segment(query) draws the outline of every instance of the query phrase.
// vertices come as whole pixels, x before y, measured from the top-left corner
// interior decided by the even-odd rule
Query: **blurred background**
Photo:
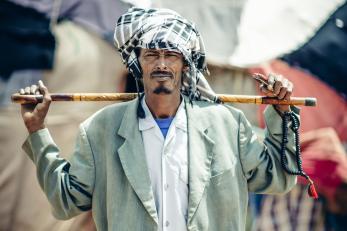
[[[247,231],[262,230],[296,231],[317,230],[339,231],[347,229],[347,72],[347,6],[344,0],[216,0],[68,0],[0,0],[0,147],[0,230],[9,231],[59,231],[96,230],[90,211],[67,221],[58,221],[51,215],[50,206],[38,184],[34,165],[21,149],[27,133],[20,115],[20,106],[10,103],[10,96],[20,88],[34,84],[41,78],[51,92],[135,92],[134,83],[125,69],[113,44],[113,31],[118,17],[132,6],[170,8],[196,23],[206,45],[210,74],[207,78],[216,93],[260,95],[257,84],[249,76],[255,72],[266,74],[272,72],[284,75],[294,83],[294,96],[317,97],[318,107],[301,107],[301,134],[300,138],[304,169],[315,182],[320,196],[318,200],[311,199],[307,194],[306,183],[300,179],[297,186],[286,195],[269,195],[265,196],[250,194]],[[68,158],[73,149],[74,141],[79,123],[108,103],[66,103],[53,103],[48,116],[47,124],[64,157]],[[264,125],[262,113],[264,107],[237,104],[233,105],[243,110],[261,138]]]

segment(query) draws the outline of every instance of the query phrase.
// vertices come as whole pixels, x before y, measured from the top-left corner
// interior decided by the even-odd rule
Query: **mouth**
[[[151,73],[151,77],[152,79],[156,79],[158,81],[165,81],[171,79],[173,79],[173,74],[171,72],[161,71],[155,71]]]

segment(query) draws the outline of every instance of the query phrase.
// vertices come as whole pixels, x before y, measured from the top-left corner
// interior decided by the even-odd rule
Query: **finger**
[[[268,77],[265,76],[259,73],[254,73],[252,76],[253,79],[257,81],[260,85],[262,87],[263,85],[267,85],[268,83]]]
[[[283,77],[281,75],[277,75],[275,78],[274,90],[273,90],[275,95],[279,95],[282,87],[284,85],[283,81]]]
[[[271,72],[268,76],[268,81],[267,81],[268,83],[267,88],[269,91],[273,91],[273,89],[275,81],[275,77]]]
[[[269,85],[271,84],[267,85],[267,90],[271,92],[273,92],[273,85]]]
[[[272,91],[268,90],[268,88],[267,87],[263,87],[260,89],[266,96],[273,97],[274,97],[274,95]]]
[[[259,85],[259,89],[263,92],[265,93],[269,91],[267,88],[267,84],[262,83]]]
[[[266,85],[262,83],[262,84],[259,85],[260,90],[264,93],[266,93],[270,91],[267,89],[267,85]]]
[[[287,92],[284,97],[283,100],[290,101],[291,92]]]
[[[25,94],[30,94],[30,87],[25,87],[24,92],[25,90]]]
[[[277,96],[278,99],[284,99],[284,98],[287,93],[287,87],[286,86],[282,86],[280,89],[280,91]]]
[[[38,83],[39,88],[40,92],[44,95],[49,94],[47,87],[45,86],[41,80],[39,80]]]
[[[43,103],[48,103],[48,106],[51,102],[51,97],[47,88],[40,79],[38,82],[38,83],[40,91],[43,95]]]
[[[19,91],[20,94],[23,95],[25,94],[25,92],[23,88],[22,87]]]
[[[35,94],[37,90],[38,87],[35,85],[31,85],[30,90],[30,94]]]
[[[285,100],[289,101],[292,94],[293,88],[293,84],[290,82],[288,83],[287,92],[284,98]]]

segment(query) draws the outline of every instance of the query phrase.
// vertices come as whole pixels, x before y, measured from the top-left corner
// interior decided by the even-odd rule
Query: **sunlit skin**
[[[180,93],[182,78],[182,73],[187,68],[184,64],[182,54],[173,51],[150,49],[141,49],[139,57],[139,61],[142,69],[144,90],[146,103],[155,118],[165,118],[174,116],[178,108],[181,101]]]

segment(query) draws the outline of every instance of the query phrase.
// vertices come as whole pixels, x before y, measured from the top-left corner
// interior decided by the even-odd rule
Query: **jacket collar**
[[[154,221],[158,224],[158,218],[156,209],[155,202],[150,180],[148,166],[147,166],[143,142],[141,134],[140,130],[139,132],[137,113],[138,99],[130,101],[128,106],[125,112],[119,129],[117,134],[125,139],[123,143],[118,150],[118,154],[124,171],[127,178],[132,187],[144,206],[147,211]]]
[[[214,143],[213,137],[208,136],[209,129],[212,121],[206,119],[206,114],[202,111],[200,106],[194,101],[190,103],[188,97],[185,98],[187,115],[188,127],[188,146],[189,178],[189,191],[188,214],[188,219],[187,224],[189,224],[193,218],[199,204],[203,196],[206,187],[209,183],[211,175],[211,164],[213,157]]]

